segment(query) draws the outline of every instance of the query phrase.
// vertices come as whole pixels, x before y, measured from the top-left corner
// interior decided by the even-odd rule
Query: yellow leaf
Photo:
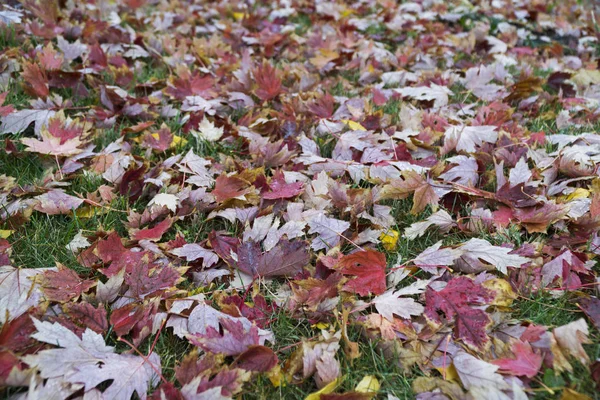
[[[457,372],[454,366],[448,357],[448,361],[445,366],[446,367],[440,366],[442,367],[435,367],[446,381],[459,381],[459,377]]]
[[[363,127],[360,123],[350,120],[341,120],[341,122],[345,123],[351,130],[355,130],[366,131],[367,129]]]
[[[276,365],[275,367],[270,370],[267,374],[267,376],[269,379],[272,385],[275,387],[285,386],[285,382],[283,378],[284,376],[281,370],[281,369],[280,365]]]
[[[504,307],[510,307],[513,301],[517,297],[513,290],[511,286],[506,280],[498,278],[494,278],[486,281],[481,285],[495,292],[496,294],[495,298],[490,304],[495,306]]]
[[[245,16],[245,13],[241,12],[234,12],[233,15],[234,19],[238,21],[242,20]]]
[[[565,388],[562,393],[560,400],[592,400],[589,396],[580,393],[568,388]]]
[[[311,325],[311,328],[316,329],[322,330],[328,328],[329,326],[329,324],[328,323],[320,322],[319,323]]]
[[[396,247],[399,237],[399,232],[395,230],[387,230],[380,235],[379,239],[380,239],[385,250],[389,251],[393,251]]]
[[[353,14],[354,12],[354,10],[348,8],[343,11],[342,10],[341,17],[343,18],[347,17]]]
[[[319,390],[308,395],[305,399],[306,400],[320,400],[322,394],[329,394],[333,392],[336,388],[340,382],[340,378],[339,377],[334,380]]]
[[[590,192],[587,190],[583,188],[577,188],[576,190],[567,196],[566,197],[566,201],[571,201],[577,199],[587,198],[590,196]]]
[[[15,231],[13,230],[0,230],[0,238],[2,239],[6,239]]]
[[[377,393],[380,388],[380,384],[375,376],[367,375],[361,380],[355,388],[355,392],[366,393]]]
[[[74,214],[79,218],[85,219],[90,218],[97,214],[102,214],[108,212],[106,210],[100,207],[96,207],[87,205],[77,209]]]
[[[182,136],[174,135],[173,138],[170,148],[174,148],[178,146],[184,146],[189,142],[184,138],[180,137]]]

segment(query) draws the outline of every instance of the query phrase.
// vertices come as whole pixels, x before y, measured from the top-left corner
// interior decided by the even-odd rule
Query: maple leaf
[[[16,111],[4,116],[1,119],[2,123],[0,126],[0,134],[11,133],[19,133],[25,130],[32,123],[34,123],[36,134],[41,134],[42,128],[47,124],[49,119],[55,115],[55,111],[43,109],[23,109],[25,110]]]
[[[395,89],[393,90],[405,97],[411,97],[417,100],[425,101],[429,101],[433,100],[433,108],[439,108],[448,104],[449,98],[447,97],[453,93],[449,88],[432,83],[429,87],[425,86],[415,87],[406,87],[399,89]]]
[[[519,221],[526,228],[529,233],[545,233],[550,225],[564,218],[569,211],[569,206],[566,204],[557,204],[551,201],[547,201],[540,207],[515,208],[514,215]]]
[[[249,191],[247,183],[241,179],[233,176],[220,175],[216,180],[214,189],[211,193],[215,198],[217,202],[223,202],[232,199],[246,200],[245,196]]]
[[[234,360],[232,367],[240,368],[248,371],[261,372],[267,372],[276,366],[278,362],[278,357],[272,350],[264,346],[257,345],[255,346],[251,346]]]
[[[302,361],[302,374],[305,379],[316,373],[315,380],[319,386],[323,386],[338,377],[333,375],[339,367],[339,362],[336,360],[335,356],[340,347],[339,343],[341,336],[341,332],[339,331],[334,334],[323,332],[320,336],[318,341],[314,342],[303,342],[299,351]],[[332,372],[325,368],[325,363],[333,364]]]
[[[386,289],[385,269],[387,264],[385,254],[371,249],[363,251],[358,251],[349,255],[345,255],[339,260],[335,267],[339,272],[345,275],[355,276],[354,278],[344,285],[343,289],[358,294],[362,296],[366,296],[372,293],[379,295],[384,293]]]
[[[25,269],[17,268],[8,265],[4,266],[0,266],[0,323],[3,324],[16,318],[25,313],[30,307],[37,306],[42,299],[42,295],[38,281],[38,275],[43,273],[44,269]]]
[[[3,106],[4,103],[8,94],[8,92],[3,92],[5,93],[0,93],[0,117],[5,117],[15,111],[12,105]],[[2,133],[1,127],[0,129],[0,133]]]
[[[175,213],[179,202],[179,200],[176,195],[165,193],[158,193],[148,204],[149,207],[156,206],[161,207],[165,207],[171,211],[171,212]]]
[[[63,306],[63,311],[77,324],[86,328],[88,328],[98,333],[106,332],[109,328],[106,309],[101,305],[96,308],[92,305],[88,303],[68,303]]]
[[[589,356],[583,347],[583,344],[588,344],[592,342],[588,339],[589,331],[588,326],[585,319],[581,318],[577,320],[565,325],[558,327],[553,330],[553,335],[561,351],[577,359],[582,364],[587,366],[590,362]]]
[[[137,356],[125,354],[116,354],[113,347],[106,345],[102,336],[89,329],[84,332],[81,339],[77,335],[58,323],[42,322],[32,317],[37,332],[31,336],[37,340],[60,348],[42,350],[36,354],[23,356],[23,360],[32,367],[37,367],[44,379],[56,378],[73,385],[83,385],[84,391],[90,391],[103,382],[112,381],[103,392],[103,397],[119,400],[129,400],[135,391],[141,400],[146,398],[146,394],[149,386],[155,386],[158,382],[158,376],[152,366],[160,371],[160,359],[156,353],[150,354],[147,359]]]
[[[218,256],[213,252],[204,248],[198,244],[185,244],[184,246],[171,250],[171,253],[177,256],[185,258],[188,261],[194,261],[200,258],[204,259],[203,260],[203,267],[207,268],[214,264],[218,262]]]
[[[37,64],[28,62],[23,62],[23,71],[22,75],[25,82],[24,88],[27,93],[32,96],[46,98],[49,94],[48,78],[43,70]]]
[[[90,246],[91,244],[88,240],[83,234],[83,230],[80,230],[71,241],[65,247],[69,250],[74,253],[77,253],[79,250],[84,249]]]
[[[453,358],[453,364],[463,385],[468,389],[475,387],[491,387],[499,389],[508,389],[509,385],[504,380],[501,375],[496,372],[499,368],[498,366],[488,363],[473,356],[463,351],[459,351]]]
[[[584,298],[579,301],[579,306],[585,313],[596,328],[600,330],[600,299],[593,297]]]
[[[439,177],[445,180],[458,183],[466,186],[475,187],[479,180],[478,167],[476,159],[472,157],[467,157],[463,155],[459,155],[447,159],[448,163],[457,164],[446,172],[440,175]]]
[[[451,191],[442,184],[435,184],[430,180],[424,178],[417,172],[410,170],[402,171],[402,179],[393,179],[389,184],[384,186],[382,196],[384,198],[406,198],[409,194],[414,193],[413,200],[413,206],[411,210],[411,214],[417,214],[423,211],[429,205],[436,207],[440,198]]]
[[[491,321],[488,315],[483,310],[471,307],[487,304],[493,300],[493,296],[491,292],[466,277],[458,277],[450,280],[443,289],[436,291],[429,286],[425,295],[426,299],[425,314],[431,320],[441,324],[441,320],[438,311],[444,312],[447,321],[454,320],[455,324],[454,333],[456,338],[463,340],[467,345],[476,349],[484,348],[489,342],[486,330]]]
[[[255,90],[255,94],[263,101],[269,101],[276,97],[280,94],[283,93],[282,82],[278,72],[273,66],[266,62],[256,67],[252,72],[258,88]]]
[[[472,238],[467,242],[463,244],[460,248],[463,252],[462,258],[463,257],[471,258],[475,260],[482,260],[494,266],[498,270],[504,274],[507,274],[507,267],[519,268],[524,264],[530,262],[528,258],[515,254],[510,254],[513,249],[498,246],[494,246],[485,240],[476,238]]]
[[[110,324],[117,335],[122,336],[129,334],[133,337],[133,343],[137,346],[150,334],[150,330],[152,326],[153,320],[157,312],[157,301],[152,301],[144,303],[130,303],[122,307],[113,310],[110,317]]]
[[[488,83],[494,79],[494,68],[486,66],[481,66],[479,67],[469,68],[465,74],[465,84],[466,88],[472,91],[475,96],[485,101],[492,101],[505,96],[504,89],[502,86]]]
[[[442,240],[425,250],[413,259],[413,264],[427,272],[436,273],[438,267],[454,265],[453,264],[463,253],[463,251],[459,249],[447,248],[440,248],[442,244]]]
[[[79,147],[84,143],[80,140],[88,135],[91,125],[88,123],[81,123],[77,120],[73,120],[65,117],[64,113],[62,110],[54,116],[48,119],[47,125],[42,125],[40,133],[42,141],[32,138],[24,138],[20,141],[27,146],[26,152],[28,151],[57,156],[70,156],[78,154],[84,151]]]
[[[80,278],[76,272],[60,264],[57,270],[49,270],[44,272],[40,279],[41,288],[45,296],[48,300],[63,303],[77,298],[97,284],[92,280],[84,280]]]
[[[302,193],[304,184],[301,182],[286,183],[284,175],[281,171],[277,171],[274,175],[269,185],[269,191],[262,194],[263,198],[272,200],[277,199],[281,199],[292,198]]]
[[[452,126],[447,129],[444,134],[446,141],[445,145],[456,149],[456,151],[464,151],[468,153],[472,153],[476,152],[476,146],[481,146],[484,142],[495,143],[498,138],[497,127],[495,126],[466,126]]]
[[[125,275],[125,281],[129,286],[133,296],[143,299],[145,297],[158,291],[164,290],[173,287],[181,277],[180,272],[169,266],[163,266],[153,265],[142,259],[141,261],[128,266]]]
[[[260,248],[259,244],[252,242],[244,242],[238,248],[238,259],[237,267],[242,271],[254,277],[292,276],[301,271],[308,264],[310,257],[304,241],[294,241],[282,240],[272,249],[263,253]]]
[[[329,275],[325,280],[321,279],[310,278],[303,280],[295,280],[291,286],[294,294],[294,301],[307,306],[309,310],[315,311],[322,302],[335,297],[338,293],[338,287],[343,278],[342,274],[336,272]]]
[[[70,214],[73,210],[78,208],[83,202],[83,200],[67,194],[63,191],[59,189],[55,189],[34,198],[39,202],[34,207],[35,210],[51,215],[64,214]]]
[[[492,363],[500,367],[501,372],[519,376],[525,376],[529,378],[532,378],[537,375],[542,365],[543,358],[541,354],[535,353],[529,343],[520,341],[514,341],[511,348],[515,358],[504,358],[492,361]]]
[[[202,334],[188,335],[188,340],[193,344],[200,347],[204,350],[214,353],[223,354],[227,356],[238,355],[243,353],[253,346],[261,344],[258,329],[254,324],[247,331],[241,322],[223,318],[219,321],[223,329],[222,334],[210,325],[206,330],[206,334]]]
[[[393,314],[397,315],[403,318],[409,319],[414,315],[420,315],[424,312],[424,307],[413,299],[404,297],[400,297],[401,290],[397,291],[390,290],[374,298],[372,302],[377,310],[382,316],[390,321],[393,321]]]
[[[198,126],[198,130],[192,130],[190,131],[196,138],[205,140],[209,142],[215,142],[219,140],[222,136],[224,131],[224,127],[215,127],[214,123],[209,120],[205,116]]]
[[[557,278],[562,277],[564,282],[567,286],[572,285],[570,281],[574,279],[579,280],[579,278],[576,278],[576,273],[588,273],[588,268],[583,261],[574,253],[569,250],[564,250],[550,261],[544,264],[541,271],[542,277],[542,285],[547,286],[553,282]],[[576,284],[572,286],[580,286]]]
[[[309,234],[317,233],[320,235],[312,241],[311,247],[313,250],[328,249],[336,246],[340,243],[341,236],[345,230],[347,230],[350,226],[349,222],[327,217],[322,212],[308,221],[308,224],[310,228]]]
[[[404,233],[404,237],[410,240],[413,240],[425,234],[426,231],[429,227],[434,226],[438,227],[441,232],[444,233],[448,231],[453,227],[457,225],[456,224],[450,215],[444,210],[439,210],[428,217],[426,220],[414,223],[405,229]]]
[[[173,224],[174,220],[170,218],[167,218],[157,224],[153,227],[134,231],[133,235],[133,239],[140,241],[142,240],[157,241],[161,239],[165,232],[167,232]]]

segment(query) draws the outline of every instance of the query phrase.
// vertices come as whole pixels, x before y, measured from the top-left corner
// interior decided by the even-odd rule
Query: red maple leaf
[[[277,199],[281,199],[292,198],[298,195],[303,192],[303,183],[301,182],[286,183],[285,178],[283,172],[279,171],[274,174],[274,175],[269,186],[270,191],[263,193],[263,198],[272,200]]]
[[[253,75],[257,84],[257,88],[255,91],[256,96],[260,98],[261,100],[266,101],[273,99],[283,92],[282,82],[277,70],[271,65],[266,62],[256,67],[253,71]]]
[[[8,115],[14,111],[14,109],[12,105],[3,106],[5,100],[8,94],[8,92],[3,92],[5,93],[0,93],[0,117],[4,117]]]
[[[242,196],[249,191],[247,188],[248,184],[241,179],[231,176],[223,175],[218,176],[215,182],[215,187],[211,193],[219,203],[224,201]]]
[[[500,371],[507,374],[532,378],[537,375],[542,365],[543,358],[541,354],[535,353],[529,343],[520,341],[515,341],[512,346],[512,350],[515,358],[504,358],[497,360],[491,362],[500,367]]]
[[[372,293],[378,295],[386,291],[386,281],[385,277],[386,259],[385,254],[371,249],[363,251],[358,251],[349,255],[343,256],[337,264],[335,268],[345,275],[355,276],[355,278],[346,283],[342,289],[351,292],[356,293],[362,296],[366,296]]]
[[[143,298],[162,290],[167,289],[174,286],[180,277],[179,271],[167,266],[161,266],[150,264],[146,257],[143,257],[139,262],[127,265],[126,269],[125,282],[130,286],[130,290],[136,298]]]
[[[470,307],[488,304],[493,298],[493,294],[485,288],[475,283],[467,277],[459,277],[451,279],[442,290],[436,291],[430,287],[427,288],[425,314],[429,319],[438,323],[442,322],[438,312],[442,312],[448,322],[455,320],[454,333],[455,337],[462,340],[469,346],[482,349],[489,341],[485,328],[492,322],[485,311]]]
[[[157,132],[153,133],[148,133],[143,136],[143,145],[156,151],[157,152],[163,152],[167,150],[170,146],[173,140],[173,135],[168,127],[164,123]]]
[[[232,366],[250,371],[259,372],[267,372],[277,365],[278,361],[277,355],[270,349],[264,346],[256,345],[255,346],[251,346],[243,353],[236,358]]]
[[[24,80],[24,89],[27,94],[36,97],[46,98],[49,94],[48,78],[43,70],[36,63],[24,62],[22,76]]]
[[[141,304],[137,303],[132,303],[112,311],[110,322],[116,334],[122,336],[131,333],[135,344],[137,345],[150,334],[153,321],[158,309],[158,303],[154,301]]]
[[[89,328],[98,333],[102,333],[108,330],[107,311],[102,305],[95,307],[89,303],[83,302],[81,303],[68,303],[63,307],[63,311],[70,317],[72,321],[84,328]]]
[[[239,260],[237,266],[240,270],[255,277],[293,276],[297,273],[301,272],[303,267],[307,265],[310,259],[306,243],[302,241],[295,241],[281,240],[274,248],[263,253],[258,243],[250,242],[242,243],[238,248],[238,256]]]
[[[165,232],[169,230],[172,225],[174,221],[172,218],[166,218],[166,219],[157,224],[151,228],[142,229],[137,231],[133,234],[133,239],[140,241],[141,240],[146,240],[155,241],[160,240]]]
[[[85,280],[79,277],[76,272],[64,266],[59,266],[57,270],[53,270],[45,271],[41,278],[41,282],[42,290],[48,300],[56,302],[64,303],[77,298],[91,288],[95,286],[97,282],[93,280]]]
[[[233,320],[226,318],[221,318],[220,323],[223,328],[223,334],[211,326],[207,328],[205,335],[197,334],[188,336],[189,341],[193,344],[200,347],[205,351],[228,356],[241,354],[254,345],[259,345],[259,337],[257,325],[252,325],[247,332],[244,328],[242,322]]]

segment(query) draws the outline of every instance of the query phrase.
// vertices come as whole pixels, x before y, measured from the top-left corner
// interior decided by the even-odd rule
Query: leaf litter
[[[254,390],[284,397],[328,400],[415,397],[419,399],[521,399],[560,395],[562,399],[589,399],[600,386],[598,269],[600,214],[599,57],[597,6],[589,2],[396,2],[381,0],[342,2],[287,0],[268,2],[148,1],[144,0],[67,2],[26,0],[0,6],[0,133],[3,137],[0,183],[0,383],[9,398],[186,399],[255,398]],[[49,255],[53,264],[27,263],[27,232],[42,215],[54,227],[70,225]],[[401,392],[382,375],[372,372],[350,380],[355,365],[365,360],[367,343],[411,383],[413,393]],[[536,298],[546,309],[572,313],[571,319],[543,323],[525,310]],[[277,327],[283,318],[305,327],[290,344],[288,332]],[[175,362],[160,344],[168,339],[183,349]]]

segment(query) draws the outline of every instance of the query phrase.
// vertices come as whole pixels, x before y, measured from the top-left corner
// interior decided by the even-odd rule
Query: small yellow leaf
[[[328,328],[329,326],[329,324],[328,323],[320,322],[319,323],[311,325],[311,328],[316,329],[322,330]]]
[[[375,376],[367,375],[361,380],[355,388],[355,392],[366,393],[377,393],[380,388],[380,384]]]
[[[385,250],[389,251],[393,251],[396,247],[399,237],[399,232],[395,230],[387,230],[380,235],[379,239],[380,239]]]
[[[233,15],[234,19],[238,21],[242,20],[245,16],[245,13],[241,12],[234,12]]]
[[[495,298],[490,304],[495,306],[502,307],[510,307],[514,299],[518,298],[512,289],[510,284],[504,279],[495,278],[486,281],[481,285],[495,292],[496,294]]]
[[[173,138],[171,145],[170,143],[170,148],[174,148],[178,146],[185,146],[188,142],[186,139],[181,137],[182,136],[174,135]]]
[[[342,10],[341,17],[343,18],[347,17],[353,14],[354,12],[354,10],[348,8],[343,11]]]
[[[459,377],[457,372],[454,366],[448,357],[447,362],[445,366],[435,367],[446,381],[459,381]]]
[[[101,214],[107,212],[106,210],[100,207],[96,207],[87,205],[86,206],[80,207],[75,211],[75,215],[79,218],[83,219],[87,219],[93,217],[94,215]]]
[[[306,400],[320,400],[322,394],[329,394],[333,392],[335,390],[339,383],[341,379],[339,377],[334,380],[319,390],[308,395],[305,399]]]
[[[362,131],[366,131],[367,129],[363,127],[360,123],[350,120],[341,120],[341,122],[345,123],[350,129],[355,131],[358,130]]]
[[[6,239],[15,231],[13,230],[0,230],[0,238],[2,239]]]
[[[590,191],[587,190],[583,188],[577,188],[576,190],[567,196],[566,197],[566,201],[571,201],[577,199],[588,198],[590,195]]]
[[[560,400],[590,400],[592,399],[588,396],[580,393],[568,388],[565,388],[562,393]]]
[[[284,375],[281,370],[281,365],[277,365],[273,368],[268,372],[267,371],[267,376],[273,386],[276,387],[285,386],[285,380],[283,379]]]

